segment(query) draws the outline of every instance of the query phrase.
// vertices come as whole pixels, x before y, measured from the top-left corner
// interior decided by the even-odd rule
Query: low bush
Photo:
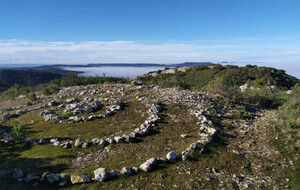
[[[290,128],[300,128],[300,88],[299,84],[298,84],[293,87],[288,99],[287,100],[283,105],[279,107],[279,109],[282,114],[285,121],[287,127]]]
[[[29,93],[31,94],[27,95],[27,98],[31,101],[33,102],[37,100],[36,94],[34,93]]]
[[[48,95],[58,92],[59,88],[60,87],[56,84],[53,83],[47,86],[42,89],[42,93],[45,95]]]
[[[13,134],[13,138],[15,143],[20,143],[24,141],[25,139],[26,132],[25,129],[24,125],[23,125],[19,123],[15,123],[11,130],[12,134]]]

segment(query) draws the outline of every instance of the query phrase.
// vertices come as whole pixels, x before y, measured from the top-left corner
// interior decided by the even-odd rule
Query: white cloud
[[[209,61],[213,62],[226,61],[288,61],[300,61],[300,55],[299,48],[282,47],[271,44],[261,44],[262,39],[251,38],[247,39],[240,39],[229,41],[207,41],[179,42],[157,43],[146,43],[131,41],[102,41],[66,42],[61,41],[57,42],[42,42],[19,40],[0,40],[0,63],[89,63],[113,63],[119,62],[174,63],[189,61]],[[246,42],[251,41],[259,41],[260,45],[254,43],[250,45]]]

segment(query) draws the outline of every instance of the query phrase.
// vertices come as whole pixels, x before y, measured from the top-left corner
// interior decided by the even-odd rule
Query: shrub
[[[280,111],[283,115],[286,122],[287,127],[290,128],[300,128],[300,88],[299,83],[292,88],[292,92],[289,97],[287,101],[281,106],[279,108]]]
[[[28,94],[30,90],[30,88],[28,87],[23,87],[17,84],[15,84],[15,85],[11,87],[2,93],[2,95],[4,98],[8,98],[8,99],[12,100],[16,97],[22,94]]]
[[[42,93],[45,95],[50,95],[55,93],[58,92],[59,88],[60,87],[56,84],[50,84],[50,85],[45,87],[42,89]]]
[[[36,94],[34,93],[29,93],[31,94],[27,95],[27,97],[31,102],[32,100],[32,102],[37,100]]]
[[[23,125],[19,123],[15,123],[11,130],[12,134],[13,134],[13,138],[15,142],[16,143],[20,143],[24,141],[25,139],[25,135],[26,133],[24,125]]]

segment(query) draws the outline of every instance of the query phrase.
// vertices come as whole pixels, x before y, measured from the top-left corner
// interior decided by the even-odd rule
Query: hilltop
[[[12,100],[0,100],[0,107],[0,179],[5,179],[0,185],[0,189],[51,189],[55,188],[68,189],[205,189],[256,189],[260,188],[277,189],[298,188],[300,184],[299,177],[299,153],[300,143],[299,139],[300,89],[297,85],[298,79],[292,77],[279,70],[249,66],[242,68],[230,66],[224,67],[211,65],[192,68],[186,67],[146,74],[129,83],[120,79],[108,79],[103,80],[70,75],[59,80],[52,81],[49,86],[56,84],[58,88],[47,93],[39,90],[34,92],[36,98],[29,100],[25,95],[16,97]],[[269,105],[254,103],[252,91],[258,93],[259,98],[265,97],[274,106],[271,110]],[[240,92],[233,98],[225,91]],[[247,83],[247,89],[239,88]],[[228,73],[234,73],[233,80]],[[205,79],[202,83],[198,82],[201,78]],[[182,81],[188,83],[183,86]],[[214,85],[214,91],[210,88]],[[249,95],[247,100],[245,94]]]
[[[294,77],[287,75],[284,70],[278,70],[274,68],[266,67],[260,67],[253,65],[248,65],[244,67],[240,67],[232,65],[228,65],[224,66],[217,64],[211,64],[209,65],[192,67],[174,68],[168,68],[164,70],[155,72],[151,72],[142,76],[138,77],[138,80],[141,80],[147,84],[158,84],[162,85],[166,87],[174,87],[178,86],[186,89],[195,90],[207,90],[210,86],[214,84],[219,83],[229,88],[230,87],[234,89],[238,88],[243,85],[246,84],[255,88],[258,88],[266,85],[269,81],[271,85],[273,85],[283,90],[287,90],[294,86],[297,82],[298,84],[300,80]]]

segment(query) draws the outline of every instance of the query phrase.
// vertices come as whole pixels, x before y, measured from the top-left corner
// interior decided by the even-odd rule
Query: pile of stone
[[[97,111],[103,106],[99,101],[94,101],[96,102],[87,103],[89,104],[85,107],[81,105],[78,103],[73,103],[64,105],[65,108],[64,113],[70,113],[74,114],[85,113],[91,113]],[[82,102],[81,104],[83,104]]]
[[[116,100],[114,105],[109,106],[105,114],[93,115],[86,117],[87,116],[82,116],[80,117],[76,115],[77,116],[72,116],[68,118],[64,117],[61,117],[55,114],[53,114],[51,110],[43,110],[40,114],[40,116],[44,116],[44,120],[46,121],[65,122],[72,122],[70,121],[79,122],[87,122],[94,119],[98,118],[102,118],[109,117],[115,114],[122,109],[121,104],[117,101]],[[100,109],[103,105],[99,101],[95,101],[95,102],[90,103],[85,107],[84,107],[80,105],[85,103],[83,101],[81,104],[77,103],[65,104],[60,104],[60,107],[65,107],[64,113],[69,113],[76,114],[85,112],[88,113],[95,112]],[[71,100],[66,100],[69,102],[75,102]]]
[[[148,135],[152,131],[154,126],[156,125],[154,124],[160,120],[159,113],[161,110],[161,106],[158,104],[152,104],[147,112],[149,115],[149,116],[143,124],[139,127],[134,130],[135,131],[130,134],[133,137],[138,136],[136,135],[144,136]]]
[[[196,150],[200,150],[200,154],[203,150],[206,144],[212,141],[212,136],[216,133],[216,129],[212,127],[211,128],[212,122],[213,121],[208,120],[201,110],[191,110],[191,114],[194,114],[197,118],[199,122],[197,123],[200,124],[200,134],[199,132],[200,139],[196,142],[193,143],[181,153],[183,161],[184,160],[186,160],[193,155]]]
[[[152,104],[147,112],[149,116],[141,126],[137,128],[132,132],[128,135],[124,134],[120,136],[117,136],[110,138],[103,139],[95,138],[90,141],[84,141],[80,139],[72,140],[59,140],[57,137],[51,138],[49,142],[43,139],[37,141],[31,140],[26,141],[29,143],[37,144],[41,144],[50,143],[51,145],[58,146],[65,148],[71,148],[72,146],[84,148],[87,148],[91,146],[100,145],[104,147],[110,144],[128,143],[132,143],[136,141],[136,136],[145,136],[151,134],[155,125],[160,119],[159,115],[162,108],[161,108],[160,104]],[[58,120],[56,114],[51,114],[51,110],[44,110],[39,114],[44,116],[45,120],[49,118],[49,120]],[[120,104],[117,100],[112,107],[106,112],[110,114],[116,113],[116,111],[121,109]],[[74,121],[79,121],[84,120],[88,121],[91,119],[84,116],[80,117],[76,116],[74,117],[70,117],[67,121],[73,120]],[[103,117],[105,116],[100,116]]]
[[[46,121],[50,121],[61,122],[66,121],[66,118],[64,117],[57,116],[56,114],[52,114],[50,110],[45,110],[41,112],[40,115],[43,116],[44,116],[44,120]]]

